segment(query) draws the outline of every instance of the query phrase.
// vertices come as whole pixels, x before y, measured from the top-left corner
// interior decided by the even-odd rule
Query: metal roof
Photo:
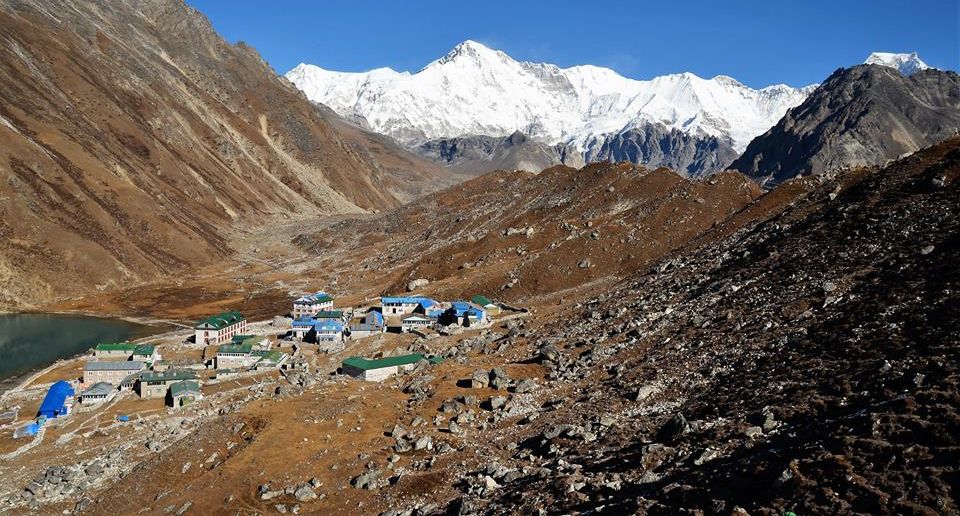
[[[328,294],[324,292],[320,291],[309,295],[303,296],[295,300],[293,304],[312,304],[332,302],[333,298]]]
[[[365,320],[369,321],[372,319],[373,322],[368,324],[380,325],[383,326],[384,320],[382,313],[375,311],[370,311],[365,318]]]
[[[320,331],[333,331],[338,332],[343,330],[343,324],[341,321],[327,320],[322,320],[324,321],[319,321],[314,325],[314,329],[319,332]]]
[[[217,354],[242,354],[247,355],[251,353],[253,346],[250,342],[245,344],[231,344],[221,345],[218,349]]]
[[[143,373],[141,376],[141,382],[169,381],[182,380],[194,380],[198,377],[195,372],[191,370],[168,370],[163,372],[148,371]]]
[[[437,303],[432,299],[419,296],[410,296],[406,297],[398,296],[385,296],[381,298],[381,304],[420,304],[425,308],[429,308]]]
[[[317,321],[312,318],[300,318],[292,322],[292,327],[311,327],[311,328],[315,325]]]
[[[145,364],[140,361],[103,361],[99,362],[88,362],[84,367],[84,371],[138,371],[144,368]]]
[[[428,360],[433,363],[438,363],[442,360],[438,357],[430,358],[418,353],[403,355],[391,357],[386,357],[378,359],[368,359],[361,357],[350,357],[342,361],[344,366],[348,366],[363,370],[370,370],[388,367],[412,364],[424,360]]]
[[[488,298],[482,295],[476,295],[471,298],[472,302],[480,306],[484,306],[493,305],[492,301]]]
[[[235,324],[246,319],[244,317],[240,312],[234,311],[228,311],[201,321],[196,326],[197,329],[204,329],[208,328],[219,329]]]
[[[170,385],[170,390],[171,396],[175,397],[181,395],[193,393],[201,394],[200,385],[195,381],[179,381]]]
[[[98,382],[81,392],[81,396],[85,397],[88,396],[104,396],[108,395],[116,389],[113,385],[107,382]]]
[[[150,356],[154,354],[155,350],[155,346],[151,344],[145,344],[141,345],[137,345],[133,351],[132,355],[146,356]]]
[[[482,308],[472,303],[461,300],[452,302],[452,308],[456,316],[459,317],[466,315],[472,314],[478,317],[485,317],[486,311]]]
[[[129,342],[122,343],[99,343],[93,348],[97,351],[122,351],[133,352],[138,346]]]
[[[271,350],[269,351],[264,351],[254,352],[254,354],[261,357],[258,362],[268,362],[279,363],[287,354],[279,350]]]

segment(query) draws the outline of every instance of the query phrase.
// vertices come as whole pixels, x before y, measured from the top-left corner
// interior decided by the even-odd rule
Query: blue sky
[[[916,52],[931,66],[955,70],[960,69],[960,4],[957,0],[867,1],[840,0],[826,1],[759,0],[626,2],[606,3],[558,0],[546,1],[414,1],[334,0],[312,1],[275,0],[186,0],[210,18],[217,30],[231,42],[244,41],[253,46],[281,74],[303,61],[338,71],[361,71],[386,66],[399,70],[418,70],[467,38],[507,52],[516,59],[554,63],[561,66],[588,64],[611,67],[627,77],[644,79],[659,75],[688,71],[707,78],[723,73],[756,88],[780,82],[797,86],[820,82],[836,68],[862,62],[871,51]]]

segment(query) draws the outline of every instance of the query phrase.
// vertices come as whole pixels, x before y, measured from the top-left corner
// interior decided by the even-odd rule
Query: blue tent
[[[66,401],[75,395],[75,391],[68,382],[62,380],[53,384],[50,388],[40,407],[38,414],[49,418],[54,418],[67,414],[68,410],[66,406]]]

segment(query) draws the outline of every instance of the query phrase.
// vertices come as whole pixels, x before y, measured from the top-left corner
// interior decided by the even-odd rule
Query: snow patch
[[[923,70],[932,68],[921,60],[916,52],[908,53],[898,53],[874,52],[865,60],[864,64],[880,65],[896,69],[902,74],[908,76]]]

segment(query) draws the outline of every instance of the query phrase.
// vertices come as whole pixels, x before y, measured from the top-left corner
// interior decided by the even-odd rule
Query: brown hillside
[[[464,297],[480,292],[506,300],[529,303],[542,301],[541,296],[559,293],[571,288],[615,279],[647,266],[752,203],[762,193],[755,183],[736,173],[719,174],[706,182],[691,181],[665,169],[649,170],[629,164],[596,163],[580,170],[556,166],[537,175],[520,172],[500,172],[486,175],[424,198],[376,219],[350,220],[331,226],[318,233],[297,238],[298,245],[319,255],[343,254],[354,269],[371,273],[358,278],[366,282],[390,268],[397,272],[383,287],[383,292],[402,292],[410,280],[424,277],[433,283],[426,289],[442,297]],[[351,281],[349,273],[342,280]]]
[[[392,145],[367,146],[374,138],[355,131],[345,136],[289,83],[275,74],[249,46],[226,44],[201,15],[178,0],[150,0],[139,2],[96,2],[57,0],[43,3],[5,1],[0,4],[0,161],[2,222],[0,226],[0,305],[23,308],[51,299],[138,284],[215,261],[232,253],[228,237],[237,229],[297,217],[385,209],[452,181],[444,171]]]

